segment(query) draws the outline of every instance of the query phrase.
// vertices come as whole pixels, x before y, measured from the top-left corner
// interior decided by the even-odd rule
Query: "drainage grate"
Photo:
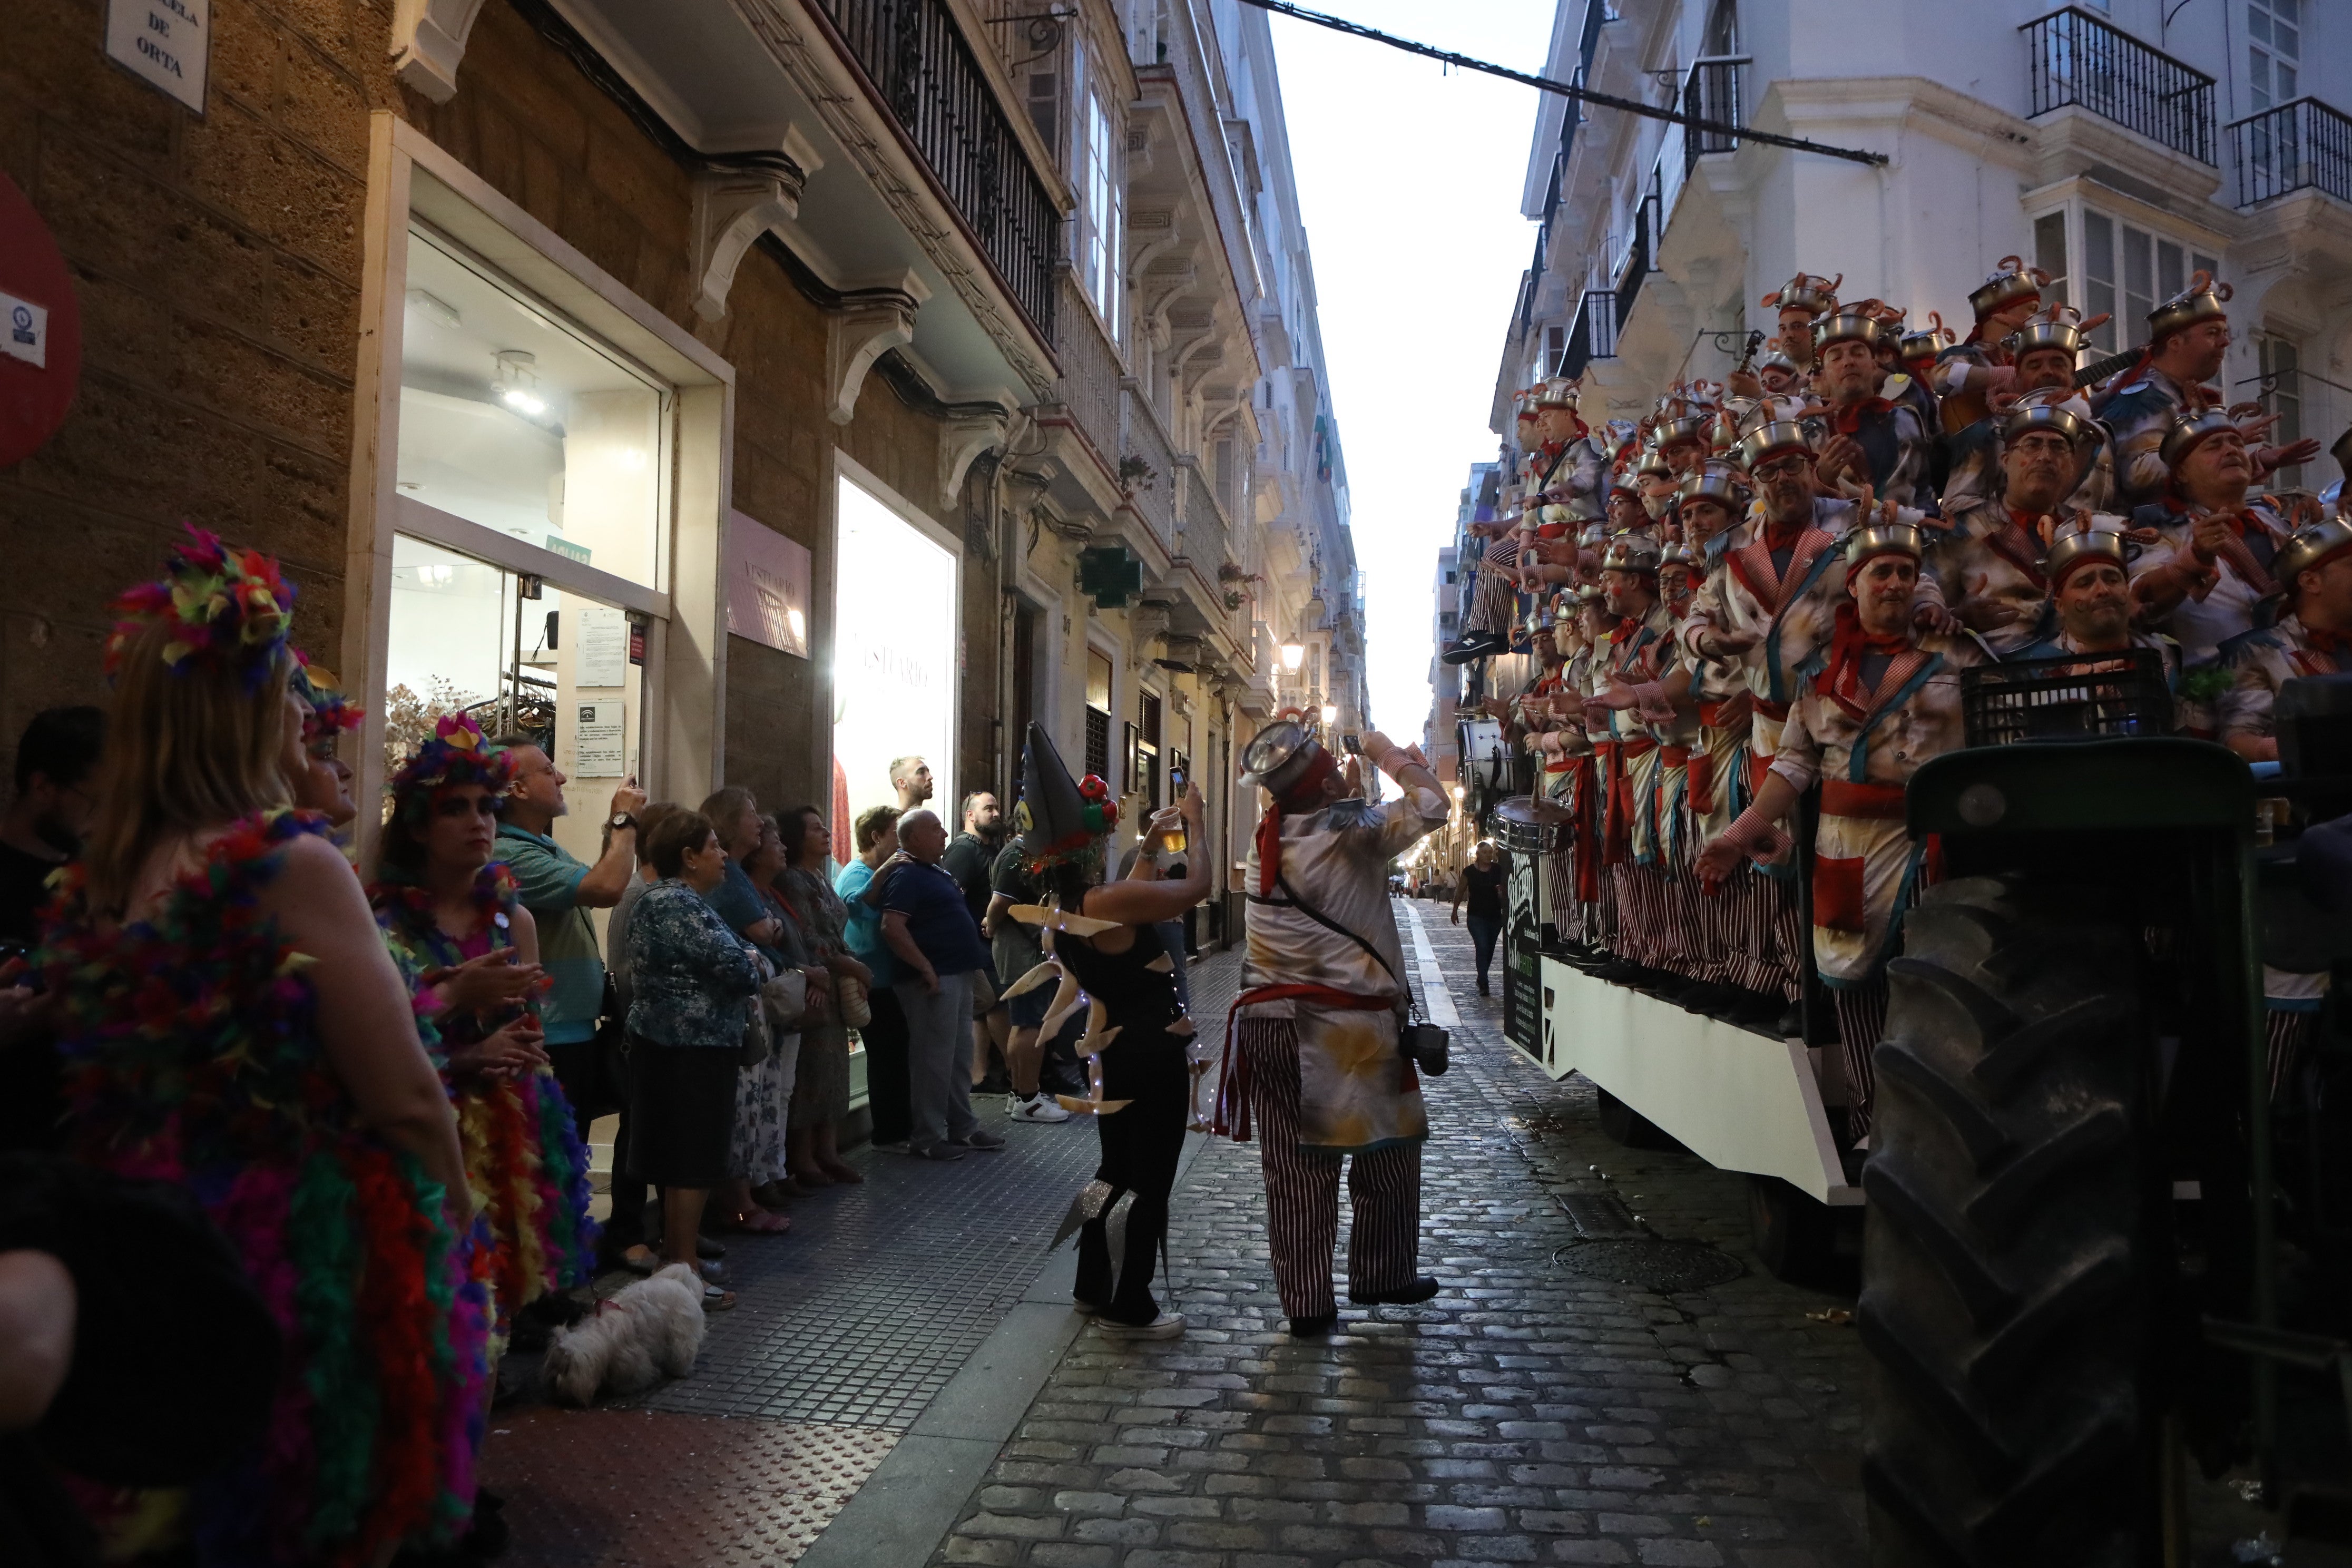
[[[1616,1194],[1580,1193],[1564,1194],[1560,1201],[1581,1237],[1588,1239],[1645,1237],[1650,1234]]]
[[[1740,1260],[1703,1243],[1644,1237],[1634,1239],[1595,1239],[1566,1247],[1554,1255],[1555,1261],[1567,1271],[1588,1278],[1608,1280],[1662,1294],[1705,1289],[1738,1278],[1746,1271]]]

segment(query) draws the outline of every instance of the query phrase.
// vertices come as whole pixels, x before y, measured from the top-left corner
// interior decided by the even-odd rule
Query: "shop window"
[[[845,475],[837,482],[834,655],[834,784],[852,816],[871,805],[896,802],[889,780],[890,763],[902,756],[920,755],[931,767],[936,807],[950,820],[959,785],[954,778],[960,558],[868,487]]]
[[[668,461],[669,390],[628,359],[446,237],[420,225],[411,234],[403,328],[397,483],[402,496],[648,588],[662,588],[664,495]]]

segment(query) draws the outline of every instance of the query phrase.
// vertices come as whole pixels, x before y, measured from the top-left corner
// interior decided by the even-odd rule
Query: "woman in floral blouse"
[[[792,1168],[795,1181],[809,1187],[863,1181],[863,1176],[838,1153],[838,1125],[848,1110],[848,1030],[837,1007],[803,1031],[796,1089],[791,1117]],[[832,867],[830,833],[823,815],[810,805],[782,812],[778,820],[787,862],[775,884],[793,919],[803,951],[838,981],[845,977],[871,986],[871,972],[849,952],[845,935],[847,910],[827,878]]]
[[[708,818],[698,812],[677,812],[651,833],[646,854],[661,878],[635,902],[628,927],[633,992],[627,1020],[632,1102],[631,1173],[663,1189],[665,1262],[695,1265],[701,1215],[709,1192],[726,1183],[742,1037],[760,983],[751,952],[704,900],[724,877],[727,855]],[[706,1286],[706,1310],[732,1307],[733,1294]]]

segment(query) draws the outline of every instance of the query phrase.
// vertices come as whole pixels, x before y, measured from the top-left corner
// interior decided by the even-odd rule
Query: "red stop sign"
[[[63,423],[78,386],[80,353],[78,304],[64,258],[48,229],[25,195],[5,173],[0,173],[0,468],[19,461],[41,447]]]

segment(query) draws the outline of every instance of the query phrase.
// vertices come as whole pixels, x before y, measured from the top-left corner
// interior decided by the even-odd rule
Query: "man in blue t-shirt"
[[[949,843],[948,834],[935,813],[924,810],[908,813],[898,823],[901,855],[877,870],[884,940],[901,965],[893,990],[908,1022],[911,1130],[908,1152],[923,1159],[957,1160],[971,1150],[999,1151],[1004,1141],[980,1129],[971,1105],[972,976],[987,967],[990,954],[961,889],[940,863]]]

